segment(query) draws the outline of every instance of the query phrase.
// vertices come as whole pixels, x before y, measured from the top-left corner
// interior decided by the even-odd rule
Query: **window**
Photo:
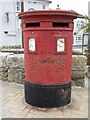
[[[76,36],[76,41],[81,41],[82,40],[82,36],[81,35],[77,35],[79,36]]]
[[[20,2],[16,2],[16,10],[19,11],[20,11]]]
[[[76,42],[78,39],[78,37],[76,37]]]
[[[83,25],[84,25],[84,21],[77,21],[76,27],[79,28]]]
[[[7,12],[5,13],[6,17],[6,21],[8,24],[9,20],[9,13]]]
[[[84,24],[84,21],[81,21],[82,24]]]
[[[76,24],[76,25],[78,29],[78,24]]]
[[[63,38],[59,38],[57,41],[57,52],[61,52],[65,51],[65,39]]]
[[[77,23],[77,28],[80,28],[81,26],[81,24],[79,23]]]
[[[79,42],[81,39],[80,35],[78,38]]]
[[[43,10],[45,10],[45,5],[42,6]]]

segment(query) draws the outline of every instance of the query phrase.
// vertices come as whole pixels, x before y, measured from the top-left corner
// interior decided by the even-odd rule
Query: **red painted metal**
[[[62,84],[69,83],[71,80],[71,64],[72,50],[73,24],[73,19],[75,19],[78,15],[77,13],[72,11],[54,10],[47,10],[43,11],[31,11],[20,13],[18,17],[22,19],[23,32],[24,40],[24,45],[25,63],[25,80],[32,83],[43,84],[51,85],[54,84]],[[64,38],[65,40],[65,47],[63,52],[57,52],[57,40],[60,38]],[[35,47],[36,47],[34,52],[31,51],[30,53],[29,49],[29,38],[34,38],[35,40]],[[58,26],[59,22],[61,24]]]

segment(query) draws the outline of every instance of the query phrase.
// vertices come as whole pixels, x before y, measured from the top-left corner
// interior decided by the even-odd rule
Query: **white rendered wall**
[[[27,11],[32,8],[36,10],[43,10],[43,6],[45,6],[45,10],[48,10],[49,8],[49,3],[45,2],[42,0],[42,2],[38,2],[37,0],[25,0],[24,7],[24,11]],[[36,1],[36,3],[33,2]]]
[[[14,0],[9,0],[7,1],[3,1],[2,4],[2,45],[5,46],[16,45],[20,45],[21,43],[20,39],[17,38],[19,38],[18,35],[19,31],[17,30],[19,29],[18,26],[19,23],[18,18],[16,15],[16,1]],[[4,13],[8,13],[9,15],[9,20],[7,23],[6,14]],[[9,33],[5,34],[5,32],[6,31]]]
[[[0,48],[2,45],[2,2],[0,0]]]

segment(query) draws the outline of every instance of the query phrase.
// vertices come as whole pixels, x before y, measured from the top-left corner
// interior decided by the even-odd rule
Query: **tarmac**
[[[26,103],[24,99],[24,85],[14,83],[6,82],[0,80],[0,103],[1,109],[0,114],[0,118],[88,118],[88,87],[83,87],[85,88],[74,86],[72,86],[72,90],[71,103],[68,105],[63,107],[53,108],[40,108],[32,106]]]

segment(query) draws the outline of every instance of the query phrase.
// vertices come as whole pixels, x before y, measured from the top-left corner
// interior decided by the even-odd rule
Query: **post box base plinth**
[[[30,104],[34,106],[45,108],[50,108],[64,106],[70,103],[71,99],[71,82],[70,82],[66,84],[58,85],[47,85],[35,84],[25,81],[25,101],[29,104]]]

